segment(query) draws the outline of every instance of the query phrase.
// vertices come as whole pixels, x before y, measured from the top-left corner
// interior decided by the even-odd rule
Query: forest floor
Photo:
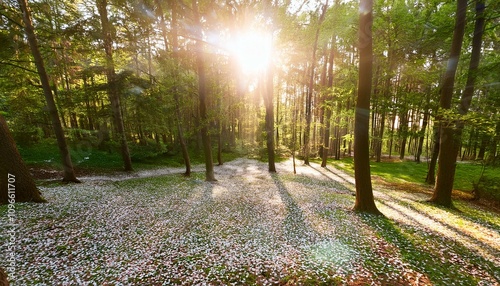
[[[279,163],[276,174],[267,173],[267,164],[249,159],[238,159],[216,167],[217,182],[205,182],[203,168],[197,165],[191,178],[182,177],[183,168],[166,168],[122,174],[92,175],[80,178],[84,183],[63,185],[49,180],[42,184],[41,190],[48,204],[16,204],[15,213],[19,227],[15,228],[17,266],[12,285],[170,285],[174,284],[245,285],[500,285],[500,215],[464,200],[456,200],[454,209],[446,209],[427,203],[428,194],[379,184],[375,185],[376,204],[384,216],[360,214],[352,211],[354,203],[354,178],[332,167],[325,169],[314,163],[309,166],[298,164],[296,176],[290,161]],[[4,231],[0,236],[0,257],[6,257],[8,236]],[[7,206],[0,206],[0,229],[7,229]],[[0,260],[0,266],[6,268],[5,262]]]

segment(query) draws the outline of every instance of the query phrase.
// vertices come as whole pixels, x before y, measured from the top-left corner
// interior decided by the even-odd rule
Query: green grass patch
[[[403,183],[408,182],[418,184],[424,184],[428,169],[428,165],[424,162],[418,163],[406,160],[402,161],[397,160],[388,162],[380,162],[370,161],[371,173],[372,176],[377,176],[389,183]],[[481,179],[482,165],[474,162],[457,162],[454,185],[454,189],[470,193],[473,189],[473,183],[477,183]],[[484,172],[480,185],[482,194],[500,201],[500,167],[487,166]],[[354,165],[352,156],[338,160],[329,160],[328,163],[344,171],[349,174],[354,175]]]
[[[73,165],[77,169],[83,170],[108,171],[115,171],[123,169],[123,161],[117,145],[106,150],[102,150],[86,141],[70,142],[69,147]],[[145,145],[138,145],[129,142],[129,146],[133,167],[135,170],[152,169],[162,166],[165,167],[184,167],[184,162],[180,150],[172,150],[167,152],[165,148],[153,144]],[[46,139],[35,144],[23,146],[17,146],[25,163],[31,166],[43,168],[63,169],[57,143],[54,139]],[[205,159],[203,151],[193,148],[189,150],[191,165],[203,164]],[[242,156],[238,151],[231,152],[222,152],[222,158],[223,162],[228,162]],[[212,153],[214,163],[217,164],[217,150],[214,146]]]

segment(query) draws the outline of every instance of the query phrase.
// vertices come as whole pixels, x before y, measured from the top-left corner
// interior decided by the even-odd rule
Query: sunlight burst
[[[246,74],[256,74],[265,71],[271,59],[272,49],[272,36],[266,33],[255,31],[246,31],[237,35],[228,42],[228,49],[235,58],[242,72]]]

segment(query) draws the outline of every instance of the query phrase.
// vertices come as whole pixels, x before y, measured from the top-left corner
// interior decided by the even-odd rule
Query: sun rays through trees
[[[84,205],[93,203],[78,196],[80,188],[95,188],[95,175],[112,173],[123,179],[149,172],[164,175],[184,165],[182,178],[167,177],[183,186],[177,195],[193,203],[197,202],[207,216],[211,207],[252,213],[236,200],[242,197],[263,212],[255,215],[262,220],[276,215],[280,228],[264,222],[251,226],[273,237],[264,250],[276,255],[237,256],[260,265],[257,272],[236,263],[230,254],[223,262],[208,255],[202,259],[211,267],[188,270],[199,257],[199,253],[178,249],[179,256],[167,263],[178,270],[177,278],[157,270],[172,283],[199,283],[183,274],[181,268],[206,280],[227,273],[229,278],[219,283],[234,283],[246,274],[244,283],[313,284],[317,282],[364,284],[382,277],[386,255],[393,259],[387,272],[403,269],[406,277],[392,276],[383,281],[388,284],[443,282],[452,276],[436,271],[437,263],[418,265],[417,254],[431,260],[445,251],[422,245],[428,235],[420,226],[427,223],[433,240],[451,246],[453,253],[468,250],[487,253],[498,246],[457,226],[461,223],[489,232],[484,225],[497,229],[498,220],[465,218],[455,212],[468,200],[495,210],[500,200],[498,171],[500,159],[500,48],[499,1],[481,0],[434,1],[332,0],[313,1],[131,0],[4,0],[0,2],[0,124],[2,128],[0,170],[25,179],[26,201],[44,201],[38,190],[47,185],[50,210],[52,198],[66,215],[65,197],[50,179],[59,174],[64,182],[92,181],[86,186],[64,185],[74,191],[66,199],[82,199]],[[205,250],[199,242],[206,239],[218,249],[230,242],[209,237],[210,227],[222,227],[184,207],[187,219],[176,226],[195,229],[184,232],[188,243]],[[324,231],[334,231],[335,219],[346,217],[364,227],[352,226],[352,232],[370,233],[359,247],[337,236],[328,236]],[[488,283],[499,278],[487,268],[498,262],[485,255],[471,259],[462,258],[458,264],[482,274]],[[132,193],[104,195],[112,206],[138,192],[159,192],[177,186],[153,180],[145,189],[122,186]],[[321,179],[336,177],[345,188],[333,198],[322,183]],[[135,201],[131,208],[165,202],[166,212],[175,212],[176,205],[159,199],[155,193],[151,202]],[[241,239],[246,238],[229,211],[220,217]],[[453,257],[444,257],[450,272],[470,283],[474,278],[453,266]],[[365,257],[373,248],[382,262],[356,263],[352,257]],[[8,182],[2,174],[2,204],[9,204]],[[21,204],[24,215],[46,207]],[[70,252],[71,245],[53,245],[56,254]],[[217,203],[235,190],[234,205]],[[101,222],[89,221],[88,237],[99,235],[93,227]],[[103,280],[84,273],[86,281],[108,283],[109,276]],[[40,224],[48,222],[50,233],[60,230],[42,215]],[[412,238],[412,218],[418,221],[418,235]],[[245,168],[229,162],[238,157],[258,161],[239,161]],[[276,269],[267,266],[270,258],[281,262]],[[121,225],[130,230],[135,218],[126,216],[130,221]],[[352,172],[354,179],[338,171],[333,166]],[[310,178],[299,177],[305,169],[315,174]],[[132,231],[140,237],[145,230],[135,226]],[[169,241],[166,245],[183,248],[179,241]],[[448,211],[459,223],[443,218]],[[275,247],[283,252],[271,252],[279,241],[289,243]],[[398,252],[390,252],[386,244],[396,245]],[[183,191],[187,185],[197,191],[192,194]],[[460,237],[461,244],[451,243],[453,236]],[[267,236],[255,234],[259,244]],[[139,278],[131,277],[129,283],[140,283]],[[141,213],[140,221],[147,220],[147,213]],[[42,227],[33,222],[33,232]],[[249,187],[246,194],[236,188]],[[181,208],[187,202],[177,198]],[[89,194],[91,200],[104,201]]]

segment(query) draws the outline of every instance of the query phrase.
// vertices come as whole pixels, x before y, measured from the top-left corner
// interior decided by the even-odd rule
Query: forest
[[[0,2],[0,251],[0,284],[5,275],[13,285],[332,285],[500,285],[500,2],[492,0],[357,0],[201,0],[4,0]]]

